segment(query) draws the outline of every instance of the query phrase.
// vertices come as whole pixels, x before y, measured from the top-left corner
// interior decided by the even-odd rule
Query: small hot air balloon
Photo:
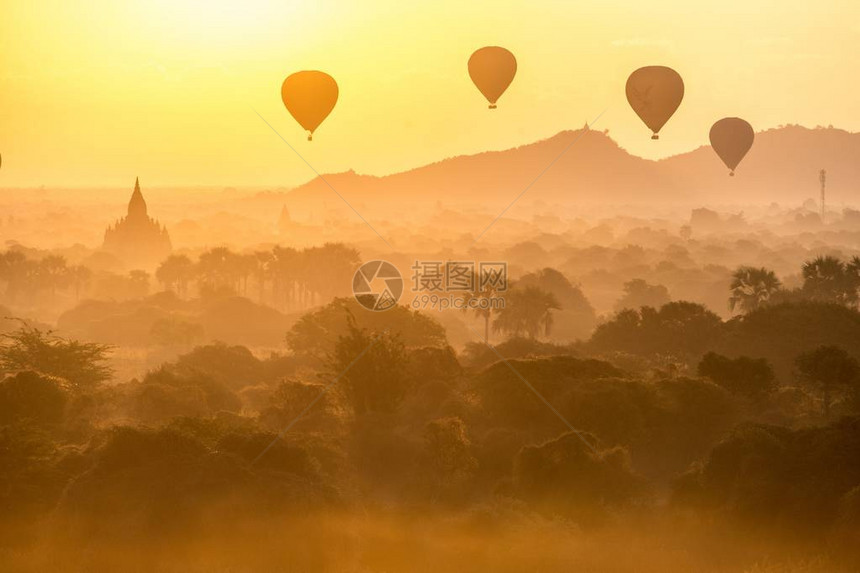
[[[754,137],[754,131],[751,125],[743,119],[732,117],[718,120],[711,128],[709,136],[712,147],[723,162],[730,170],[730,176],[734,176],[734,171],[738,165],[753,145]]]
[[[479,49],[473,53],[468,62],[468,70],[472,81],[489,102],[489,109],[495,109],[497,101],[511,83],[516,73],[517,67],[516,59],[512,53],[504,48],[496,46],[487,46]]]
[[[337,101],[339,91],[336,81],[329,75],[320,71],[300,71],[287,77],[282,84],[281,93],[283,102],[289,112],[302,127],[309,132],[308,141],[312,140],[313,133],[327,116],[331,113]]]
[[[684,96],[684,84],[680,75],[672,69],[664,66],[648,66],[636,70],[629,77],[626,84],[626,96],[631,107],[653,133],[652,139],[659,139],[658,133],[678,108]]]

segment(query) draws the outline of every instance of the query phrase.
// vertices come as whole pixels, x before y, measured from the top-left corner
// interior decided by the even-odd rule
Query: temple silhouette
[[[141,191],[138,178],[136,178],[135,186],[128,205],[127,215],[105,230],[103,249],[118,257],[125,263],[131,266],[140,266],[147,267],[156,265],[171,252],[172,246],[167,230],[148,214],[147,206]]]

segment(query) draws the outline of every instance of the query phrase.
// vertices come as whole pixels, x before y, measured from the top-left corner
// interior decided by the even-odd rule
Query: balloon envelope
[[[309,141],[313,133],[334,108],[339,92],[337,84],[331,76],[323,72],[317,71],[300,71],[287,77],[282,84],[281,93],[283,102],[289,112],[304,129],[310,132]]]
[[[626,94],[628,102],[636,113],[653,133],[652,139],[658,139],[658,133],[678,108],[684,96],[684,84],[680,75],[672,69],[664,66],[648,66],[636,70],[629,76],[626,86]]]
[[[511,83],[516,73],[517,63],[513,54],[505,48],[494,46],[481,48],[473,53],[468,62],[468,71],[473,82],[489,102],[491,109],[496,107],[496,102]]]
[[[730,175],[734,175],[734,170],[751,148],[754,140],[754,131],[751,125],[743,119],[732,117],[719,120],[712,126],[709,134],[711,145],[714,150],[727,167],[731,170]]]

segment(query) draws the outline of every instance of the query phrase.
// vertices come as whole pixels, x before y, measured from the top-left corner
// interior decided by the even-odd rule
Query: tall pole
[[[821,169],[819,173],[820,189],[820,193],[821,219],[824,223],[826,205],[825,207],[825,198],[826,176],[826,169]]]

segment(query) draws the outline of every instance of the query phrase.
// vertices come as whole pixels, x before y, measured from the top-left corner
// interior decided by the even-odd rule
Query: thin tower
[[[826,169],[821,169],[819,173],[820,189],[820,197],[821,219],[823,223],[825,216],[825,199],[826,177]]]

